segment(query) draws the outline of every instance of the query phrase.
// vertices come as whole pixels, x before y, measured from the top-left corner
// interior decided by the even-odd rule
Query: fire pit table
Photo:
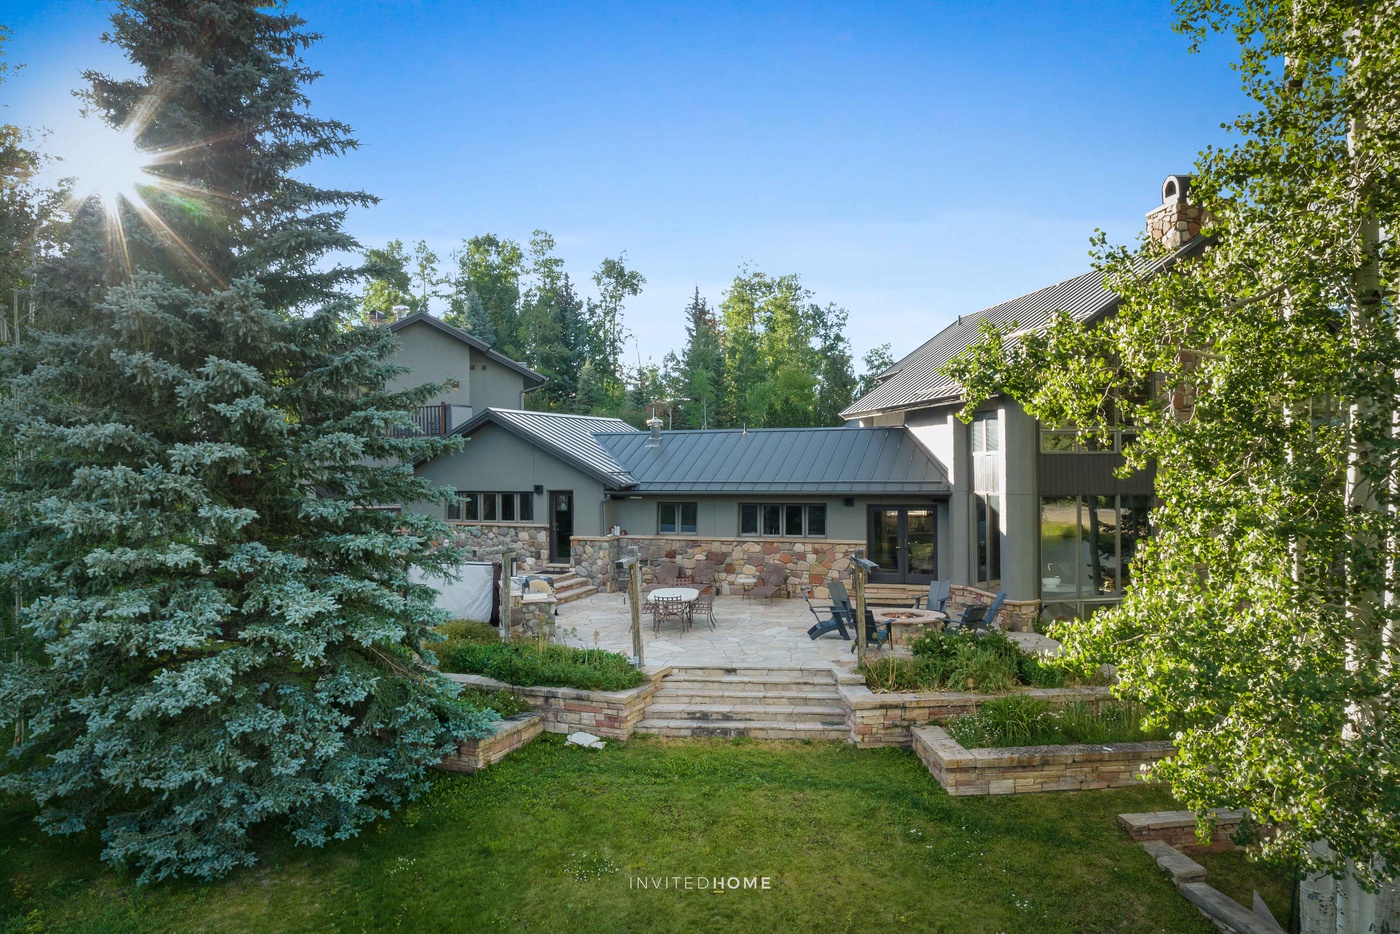
[[[937,611],[908,608],[872,608],[871,612],[877,623],[888,623],[893,634],[896,627],[913,626],[921,627],[936,626],[940,628],[948,619],[946,614]]]

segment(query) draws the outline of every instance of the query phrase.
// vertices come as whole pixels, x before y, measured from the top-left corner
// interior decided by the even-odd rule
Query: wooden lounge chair
[[[929,586],[929,593],[925,596],[916,596],[914,606],[918,609],[926,609],[937,612],[946,612],[946,605],[950,595],[951,581],[932,581]]]
[[[831,632],[839,632],[843,640],[850,641],[851,637],[846,627],[847,611],[843,606],[833,606],[823,607],[831,614],[829,618],[823,619],[816,606],[812,602],[808,595],[804,592],[802,596],[812,614],[818,622],[807,630],[808,637],[814,640]]]

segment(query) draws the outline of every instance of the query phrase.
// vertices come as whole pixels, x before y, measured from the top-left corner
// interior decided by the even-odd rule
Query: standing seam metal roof
[[[596,439],[596,432],[645,435],[620,419],[534,411],[488,408],[451,433],[469,434],[488,421],[495,423],[543,448],[554,455],[594,476],[611,488],[622,489],[634,486],[636,481]]]
[[[822,428],[814,429],[736,429],[663,432],[659,446],[651,446],[649,433],[635,431],[595,433],[598,442],[636,481],[634,492],[740,493],[853,493],[866,492],[947,493],[950,488],[945,471],[903,428]]]
[[[1047,328],[1055,311],[1063,312],[1080,321],[1088,322],[1113,310],[1120,300],[1117,294],[1104,287],[1102,271],[1092,271],[960,318],[895,364],[880,377],[879,385],[840,414],[846,419],[961,397],[958,385],[938,372],[948,361],[978,340],[983,321],[998,326],[1014,325],[1025,331],[1036,331]],[[1210,238],[1199,236],[1187,242],[1170,256],[1140,263],[1140,275],[1155,275],[1181,257],[1202,248],[1212,242]],[[1017,338],[1011,336],[1006,343],[1013,344]]]

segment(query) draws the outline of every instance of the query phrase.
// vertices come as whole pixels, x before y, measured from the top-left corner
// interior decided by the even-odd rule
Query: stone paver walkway
[[[835,666],[841,670],[855,666],[850,644],[834,634],[812,641],[805,632],[815,621],[802,599],[747,600],[740,596],[716,596],[714,631],[701,619],[684,635],[674,622],[664,623],[661,633],[653,636],[650,615],[643,613],[644,654],[647,665],[736,666],[782,668]],[[600,593],[561,606],[555,621],[566,642],[591,648],[595,643],[603,649],[632,655],[630,607],[619,594]],[[1059,647],[1053,640],[1031,633],[1011,633],[1029,649],[1050,653]]]

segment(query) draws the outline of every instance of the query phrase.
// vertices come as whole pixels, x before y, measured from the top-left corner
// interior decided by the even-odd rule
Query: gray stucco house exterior
[[[1059,310],[1089,324],[1113,313],[1119,299],[1092,271],[959,318],[882,373],[875,388],[845,411],[841,428],[680,431],[639,431],[616,419],[526,411],[524,396],[543,381],[539,375],[428,315],[414,315],[392,325],[403,344],[402,361],[413,368],[404,384],[456,378],[458,389],[444,397],[438,431],[464,437],[464,449],[417,466],[425,477],[460,494],[456,506],[435,508],[474,543],[515,548],[527,566],[570,565],[599,586],[607,586],[613,560],[624,545],[638,546],[646,557],[692,562],[702,556],[724,569],[720,579],[739,580],[776,561],[788,567],[790,581],[825,593],[825,581],[849,576],[851,554],[860,547],[881,567],[876,582],[919,589],[934,579],[1007,594],[1010,616],[1078,615],[1119,599],[1131,578],[1131,560],[1147,531],[1153,478],[1147,473],[1119,479],[1123,444],[1132,442],[1132,426],[1116,426],[1108,446],[1086,445],[1072,433],[1039,424],[1010,399],[990,399],[968,424],[955,418],[962,405],[957,387],[940,373],[941,366],[977,339],[982,322],[1042,329]],[[1171,175],[1163,185],[1161,205],[1147,214],[1148,230],[1171,250],[1142,273],[1153,276],[1202,248],[1202,210],[1187,201],[1188,178]]]

